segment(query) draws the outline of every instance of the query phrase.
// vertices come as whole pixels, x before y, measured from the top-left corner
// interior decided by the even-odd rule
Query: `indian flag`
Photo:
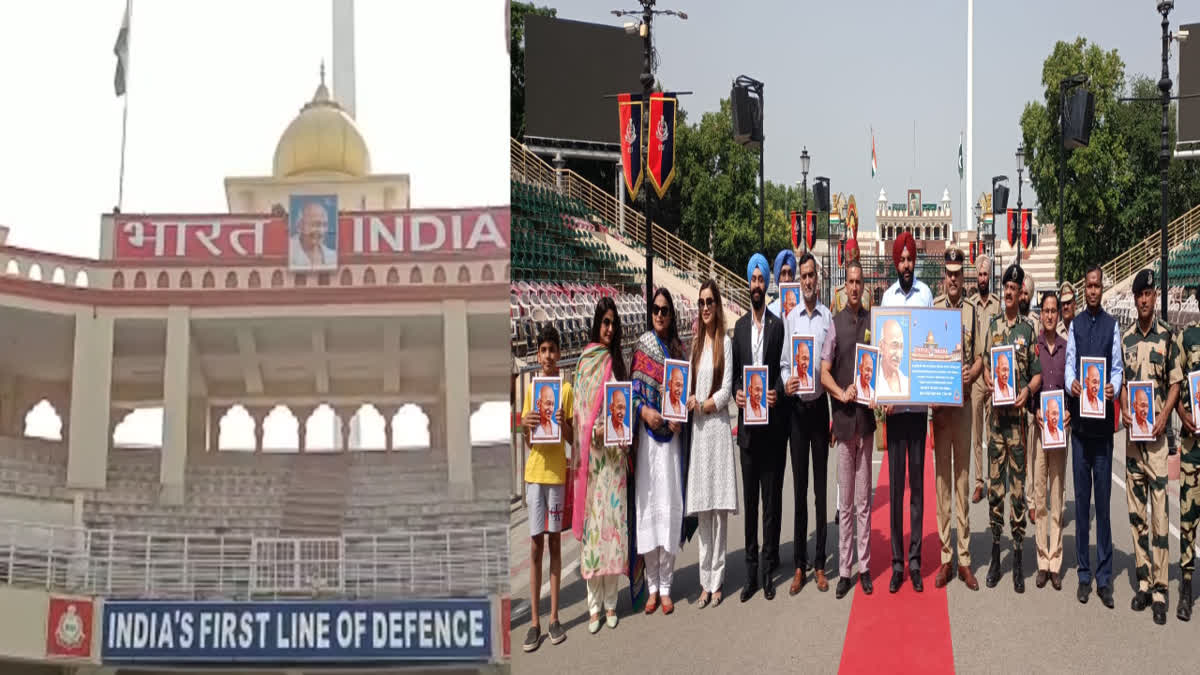
[[[958,150],[958,161],[957,168],[960,179],[962,179],[964,171],[964,163],[963,142],[962,135],[960,132],[960,142]]]
[[[877,173],[877,161],[874,137],[873,134],[873,128],[871,134],[871,175],[873,179]]]

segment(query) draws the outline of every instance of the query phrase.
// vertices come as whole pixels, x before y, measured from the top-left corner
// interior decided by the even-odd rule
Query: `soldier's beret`
[[[1152,270],[1148,269],[1142,269],[1134,278],[1132,286],[1132,291],[1135,296],[1139,294],[1144,290],[1154,288],[1154,276]]]
[[[1011,264],[1005,271],[1002,278],[1002,284],[1006,285],[1011,282],[1023,286],[1025,275],[1022,268],[1016,264]]]

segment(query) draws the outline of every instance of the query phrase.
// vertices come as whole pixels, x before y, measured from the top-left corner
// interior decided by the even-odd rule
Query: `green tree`
[[[510,109],[510,133],[513,138],[523,139],[525,131],[525,116],[524,19],[529,14],[544,16],[556,17],[556,9],[549,7],[537,7],[531,3],[513,1],[510,8],[510,70],[511,74]]]
[[[1116,50],[1106,51],[1080,37],[1072,43],[1058,42],[1043,65],[1044,100],[1027,103],[1020,122],[1030,176],[1045,218],[1056,223],[1059,249],[1056,272],[1059,279],[1078,280],[1088,265],[1107,262],[1160,228],[1161,191],[1158,156],[1161,140],[1161,107],[1156,79],[1138,74],[1126,80],[1124,65]],[[1065,186],[1059,185],[1061,135],[1058,118],[1060,98],[1059,81],[1080,72],[1091,78],[1087,88],[1095,97],[1095,120],[1088,147],[1067,151]],[[1169,165],[1168,218],[1173,220],[1200,201],[1200,168],[1192,162],[1174,161]],[[1169,112],[1170,146],[1174,147],[1174,110]],[[1063,212],[1059,212],[1060,188],[1064,197]],[[1153,100],[1118,101],[1121,97]]]

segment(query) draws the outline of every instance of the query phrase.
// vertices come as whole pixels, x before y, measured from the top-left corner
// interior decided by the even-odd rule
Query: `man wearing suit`
[[[742,603],[748,601],[761,584],[765,596],[769,601],[775,597],[773,574],[779,565],[779,545],[783,475],[786,464],[786,416],[771,413],[768,425],[746,427],[744,420],[744,410],[747,404],[743,368],[748,365],[764,365],[768,367],[767,404],[773,408],[781,391],[780,366],[784,345],[783,324],[779,318],[766,310],[765,294],[770,274],[766,258],[758,252],[750,259],[747,269],[752,311],[742,316],[735,324],[732,349],[735,397],[738,408],[738,444],[740,449],[745,509],[745,541],[747,580],[741,594]],[[763,542],[760,561],[757,531],[760,491],[762,500]]]

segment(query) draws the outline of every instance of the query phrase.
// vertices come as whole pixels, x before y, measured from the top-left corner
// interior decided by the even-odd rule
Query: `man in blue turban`
[[[792,250],[785,248],[776,255],[774,266],[774,277],[779,285],[793,282],[796,269],[796,257]],[[782,319],[786,318],[783,311],[782,288],[780,294],[768,304],[767,309],[777,317]]]
[[[771,277],[767,259],[756,252],[747,263],[747,277],[752,309],[735,323],[732,345],[735,399],[739,409],[737,435],[742,471],[747,581],[741,593],[741,602],[747,602],[761,586],[765,599],[770,600],[775,596],[773,575],[779,564],[779,543],[781,524],[783,479],[787,456],[785,450],[787,435],[786,418],[775,403],[784,395],[780,371],[784,342],[783,320],[766,310],[765,293]],[[746,425],[743,412],[747,404],[745,367],[762,366],[767,370],[766,393],[768,409],[768,423]],[[760,495],[763,533],[760,565],[758,530]]]

